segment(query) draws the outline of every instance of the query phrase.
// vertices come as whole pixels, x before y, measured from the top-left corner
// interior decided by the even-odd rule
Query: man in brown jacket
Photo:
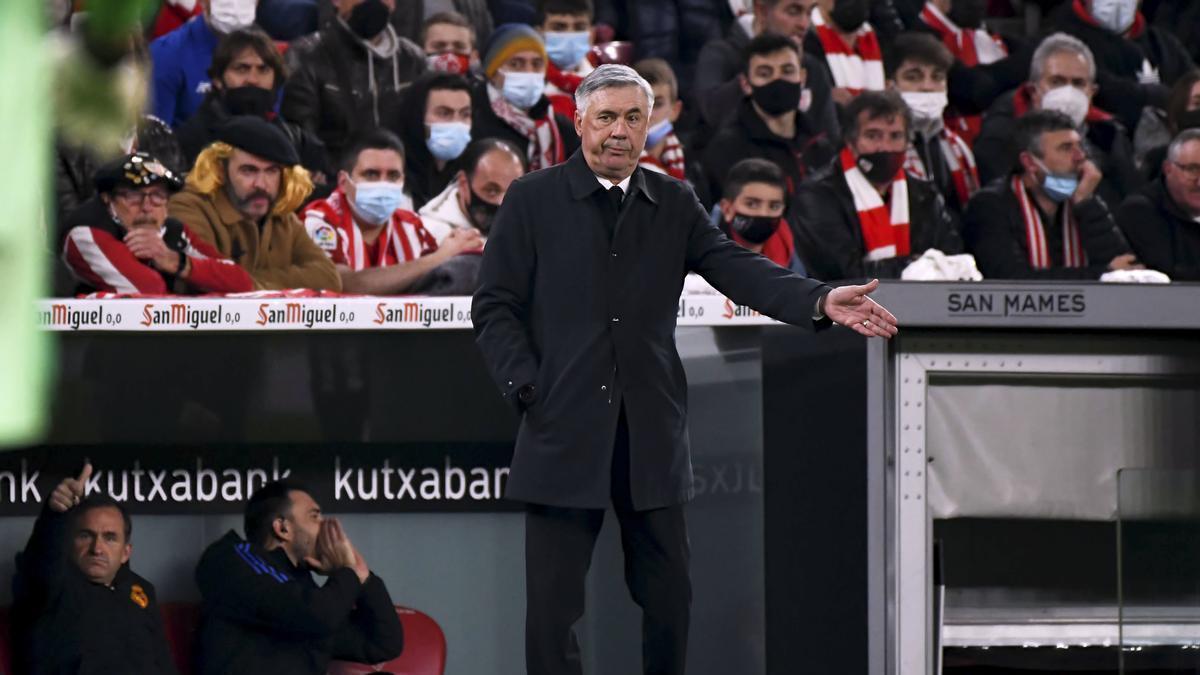
[[[187,225],[190,230],[247,270],[259,289],[279,289],[302,288],[340,290],[339,275],[327,256],[312,240],[295,212],[312,191],[312,184],[293,147],[284,133],[264,119],[239,115],[220,127],[216,141],[202,151],[187,179],[186,188],[171,199],[169,213]]]

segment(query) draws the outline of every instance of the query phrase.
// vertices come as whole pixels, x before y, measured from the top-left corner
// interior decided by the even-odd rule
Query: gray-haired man
[[[832,320],[868,336],[889,337],[896,333],[895,317],[866,297],[878,284],[834,288],[800,277],[729,240],[712,224],[686,183],[637,167],[646,140],[652,88],[628,66],[607,65],[594,70],[576,90],[575,128],[583,147],[562,164],[530,174],[512,183],[492,226],[472,311],[478,343],[504,397],[523,415],[506,496],[528,503],[526,530],[527,613],[526,656],[530,675],[573,675],[583,672],[572,626],[584,613],[584,582],[605,509],[611,502],[620,522],[628,587],[643,612],[643,656],[645,673],[683,674],[691,596],[683,505],[694,495],[686,425],[686,382],[673,339],[678,300],[685,272],[696,271],[729,297],[785,322],[813,329]]]

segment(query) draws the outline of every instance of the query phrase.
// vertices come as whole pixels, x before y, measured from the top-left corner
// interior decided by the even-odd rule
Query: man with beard
[[[260,117],[236,116],[220,128],[217,141],[201,152],[182,192],[171,200],[169,211],[171,215],[188,224],[198,236],[246,269],[254,280],[256,288],[267,289],[303,288],[341,290],[338,272],[322,250],[315,245],[295,212],[312,191],[312,184],[287,136],[275,126]]]
[[[203,599],[203,619],[199,634],[199,672],[205,675],[232,673],[287,673],[291,675],[323,675],[331,659],[377,664],[397,657],[403,649],[403,630],[384,582],[371,571],[336,519],[323,517],[320,507],[304,487],[285,479],[262,486],[249,498],[244,515],[244,539],[232,530],[205,550],[196,569],[196,580]],[[312,577],[313,572],[328,578],[320,587]]]
[[[181,187],[182,182],[156,158],[146,153],[132,153],[102,167],[94,180],[98,194],[87,201],[67,217],[62,252],[63,261],[80,283],[77,292],[84,293],[96,291],[131,294],[220,293],[250,291],[254,282],[244,270],[222,255],[179,220],[166,216],[169,196]]]
[[[398,294],[408,291],[415,281],[431,270],[464,250],[478,248],[479,232],[467,229],[451,231],[439,243],[426,229],[417,215],[401,207],[405,174],[405,150],[399,139],[386,130],[378,129],[351,145],[337,178],[337,188],[329,198],[310,203],[303,212],[305,228],[314,242],[328,254],[338,269],[344,292],[374,295]]]
[[[324,145],[315,135],[273,113],[279,92],[283,88],[287,75],[283,59],[270,37],[260,29],[253,28],[235,30],[222,38],[215,51],[209,73],[213,87],[194,115],[176,131],[186,166],[190,168],[201,151],[215,140],[218,128],[234,115],[253,115],[269,120],[287,134],[301,159],[301,164],[315,176],[328,173]],[[321,175],[316,182],[325,182]]]

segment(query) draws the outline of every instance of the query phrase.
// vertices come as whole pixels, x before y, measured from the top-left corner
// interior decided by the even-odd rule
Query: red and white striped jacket
[[[122,241],[123,229],[109,218],[106,209],[102,212],[107,219],[74,226],[65,235],[61,258],[76,278],[84,285],[96,291],[125,294],[164,295],[179,292],[180,286],[173,277],[164,274],[134,256]],[[185,225],[169,217],[160,232],[170,249],[182,251],[189,259],[191,270],[187,278],[180,281],[185,293],[230,293],[252,291],[255,283],[248,273],[234,262],[224,257],[211,245],[191,233]]]
[[[437,250],[437,242],[425,228],[419,216],[407,210],[397,210],[374,242],[370,245],[364,241],[362,231],[354,220],[349,202],[340,187],[326,199],[312,202],[305,207],[301,214],[308,234],[336,265],[344,265],[355,271],[405,263],[433,252]]]

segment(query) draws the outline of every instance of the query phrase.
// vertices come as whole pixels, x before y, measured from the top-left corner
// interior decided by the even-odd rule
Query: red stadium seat
[[[198,605],[193,603],[163,603],[160,608],[162,614],[165,634],[168,641],[173,659],[180,673],[187,675],[193,672],[193,658],[200,618],[200,610]]]
[[[417,610],[397,606],[396,610],[402,623],[404,634],[404,650],[401,656],[388,662],[370,665],[336,661],[331,663],[328,669],[328,675],[359,675],[373,673],[391,673],[395,675],[443,675],[446,661],[447,647],[443,631],[431,617]]]

